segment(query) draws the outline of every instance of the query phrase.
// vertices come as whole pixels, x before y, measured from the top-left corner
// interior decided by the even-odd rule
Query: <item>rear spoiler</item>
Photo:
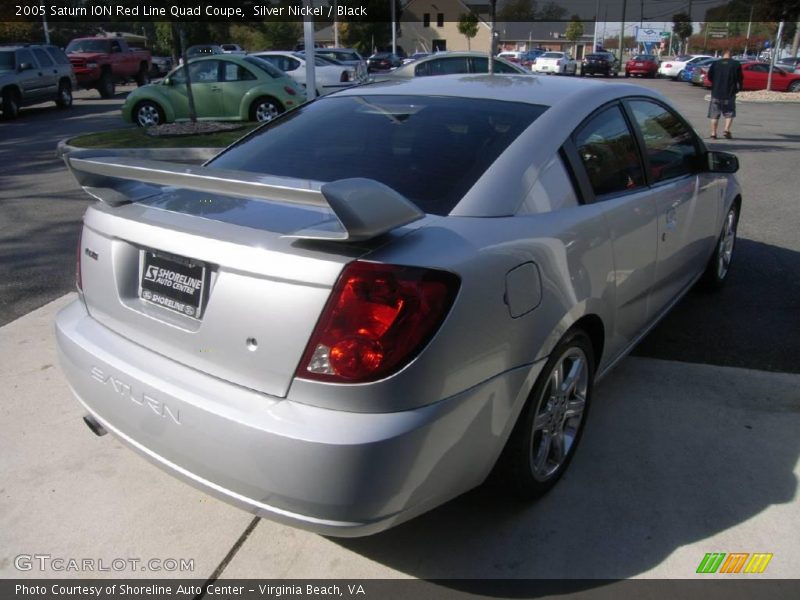
[[[338,241],[365,241],[422,218],[424,214],[419,208],[393,189],[372,179],[360,178],[343,179],[323,184],[316,190],[308,181],[305,188],[293,186],[298,180],[271,178],[248,172],[124,157],[93,156],[78,152],[63,155],[64,161],[77,181],[89,195],[111,206],[116,206],[139,201],[162,192],[165,186],[256,200],[329,208],[337,218],[324,221],[310,228],[295,232],[285,237]]]

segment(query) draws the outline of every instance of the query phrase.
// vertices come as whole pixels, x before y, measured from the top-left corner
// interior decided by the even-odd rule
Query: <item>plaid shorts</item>
[[[726,118],[733,118],[736,116],[735,101],[735,97],[724,99],[712,98],[709,104],[708,113],[708,118],[713,119],[719,119],[721,115]]]

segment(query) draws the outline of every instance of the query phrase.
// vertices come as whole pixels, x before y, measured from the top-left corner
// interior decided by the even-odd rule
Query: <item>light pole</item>
[[[625,23],[625,19],[627,4],[627,0],[623,0],[622,13],[622,19],[620,32],[619,37],[619,55],[620,65],[623,61],[624,35]]]

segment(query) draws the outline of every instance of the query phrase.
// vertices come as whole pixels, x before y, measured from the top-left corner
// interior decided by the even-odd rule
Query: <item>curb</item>
[[[69,153],[91,150],[98,151],[108,156],[124,156],[155,160],[197,164],[203,163],[220,153],[225,148],[94,148],[85,148],[69,145],[70,137],[57,143],[56,156],[60,158]]]

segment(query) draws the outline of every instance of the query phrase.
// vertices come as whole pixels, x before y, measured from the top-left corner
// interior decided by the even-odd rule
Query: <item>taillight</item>
[[[452,304],[460,284],[457,275],[438,270],[355,261],[346,266],[335,286],[312,335],[296,372],[297,377],[330,382],[357,383],[377,380],[395,372],[410,362],[424,347],[441,325]]]
[[[284,91],[285,89],[286,93],[292,96],[294,96],[297,94],[296,93],[295,89],[289,86],[284,86]]]
[[[665,68],[671,68],[672,66],[672,64],[671,63],[667,63],[665,66],[664,64]]]
[[[82,238],[83,228],[81,225],[81,229],[79,233],[79,237],[76,250],[76,270],[75,279],[77,290],[82,293],[82,271],[81,267],[82,245]]]

